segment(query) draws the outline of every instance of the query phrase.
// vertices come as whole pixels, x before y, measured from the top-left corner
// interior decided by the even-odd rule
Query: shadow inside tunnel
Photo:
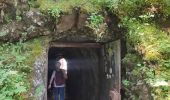
[[[99,54],[100,49],[98,48],[58,48],[54,47],[56,48],[50,48],[48,58],[48,84],[54,68],[54,63],[57,56],[56,54],[62,52],[67,61],[68,67],[67,73],[68,77],[67,82],[66,80],[65,95],[65,100],[97,100],[99,93],[98,94],[99,86]],[[54,100],[53,92],[53,88],[49,89],[48,90],[48,100]]]

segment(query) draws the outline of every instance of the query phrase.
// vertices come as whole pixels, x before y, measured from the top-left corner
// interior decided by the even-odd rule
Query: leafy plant
[[[22,17],[20,16],[16,16],[16,20],[19,21],[23,20],[22,19]]]
[[[89,26],[94,29],[100,28],[99,27],[104,21],[104,17],[101,15],[95,14],[97,13],[92,13],[90,17],[88,18],[89,22],[88,20],[88,26]]]
[[[6,14],[4,17],[4,19],[7,23],[11,23],[12,21],[12,19],[10,15]]]
[[[162,84],[158,85],[156,90],[154,90],[155,88],[153,84],[159,79],[165,80],[170,80],[169,73],[170,73],[169,66],[170,53],[169,51],[170,39],[165,32],[164,32],[156,25],[155,24],[143,21],[142,22],[140,21],[136,18],[126,18],[121,21],[123,21],[123,25],[128,28],[128,32],[126,35],[127,45],[131,47],[129,47],[128,46],[128,51],[133,51],[129,49],[133,49],[137,54],[135,55],[140,55],[142,59],[141,60],[140,62],[136,62],[136,66],[133,63],[134,67],[133,70],[129,73],[131,73],[131,77],[135,78],[139,80],[139,79],[143,81],[152,89],[153,89],[152,93],[154,96],[158,94],[160,95],[156,97],[156,99],[163,100],[164,100],[169,96],[167,91],[170,91],[168,87],[168,89],[166,92],[162,90],[161,90]],[[135,80],[131,79],[132,83],[137,83],[137,80]],[[157,90],[161,91],[159,93],[153,91],[157,91]],[[129,61],[135,63],[133,60],[131,60]],[[145,64],[141,62],[145,61]],[[163,93],[164,95],[164,96],[162,95]]]
[[[61,9],[57,7],[52,7],[54,8],[49,8],[48,10],[48,14],[53,17],[55,18],[60,17]]]
[[[32,83],[31,83],[27,81],[33,80],[29,77],[32,72],[33,64],[34,60],[35,62],[35,57],[39,55],[41,51],[40,40],[36,39],[34,40],[25,42],[25,43],[21,41],[20,42],[12,43],[4,43],[0,45],[0,75],[1,73],[0,80],[0,95],[1,99],[6,100],[22,100],[26,97],[28,97],[27,94],[27,93],[29,90]]]
[[[6,99],[13,100],[12,97],[20,96],[21,94],[22,93],[27,91],[27,87],[23,84],[23,78],[25,78],[25,75],[20,74],[19,75],[17,71],[8,70],[4,69],[1,69],[0,74],[1,74],[0,79],[0,93],[1,99]]]
[[[0,34],[0,36],[5,36],[7,33],[5,31],[1,31]]]
[[[122,81],[123,85],[128,86],[130,85],[130,82],[128,80],[124,80]]]

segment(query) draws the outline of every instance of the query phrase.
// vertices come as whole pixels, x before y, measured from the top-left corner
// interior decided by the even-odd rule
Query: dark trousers
[[[53,93],[54,95],[54,100],[64,100],[65,93],[64,89],[65,91],[65,87],[54,87]]]

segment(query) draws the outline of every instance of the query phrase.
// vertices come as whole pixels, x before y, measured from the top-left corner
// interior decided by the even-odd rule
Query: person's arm
[[[51,88],[51,85],[53,80],[55,76],[56,71],[53,71],[50,81],[48,88]]]

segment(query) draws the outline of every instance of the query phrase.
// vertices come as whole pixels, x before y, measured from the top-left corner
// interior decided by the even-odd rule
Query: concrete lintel
[[[68,47],[74,47],[77,48],[75,47],[80,48],[100,48],[103,46],[101,44],[97,43],[52,43],[51,42],[50,47],[61,47],[59,48]]]

